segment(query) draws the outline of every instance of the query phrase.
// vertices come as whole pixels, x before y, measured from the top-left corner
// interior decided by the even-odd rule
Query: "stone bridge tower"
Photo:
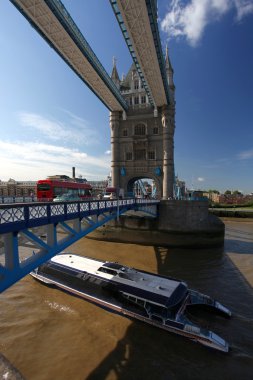
[[[112,171],[112,185],[118,188],[123,188],[125,193],[131,192],[135,181],[142,178],[149,178],[154,181],[157,191],[157,197],[165,199],[172,198],[174,185],[174,141],[175,119],[175,99],[174,101],[175,88],[173,80],[173,69],[171,65],[167,47],[165,60],[167,77],[170,93],[170,104],[157,109],[157,110],[150,104],[134,64],[131,67],[127,75],[120,80],[114,59],[112,73],[111,77],[120,90],[121,94],[126,100],[129,106],[127,113],[115,112],[110,113],[112,163],[111,167]]]

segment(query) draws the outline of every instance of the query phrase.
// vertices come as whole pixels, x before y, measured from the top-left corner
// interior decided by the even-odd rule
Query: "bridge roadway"
[[[4,205],[0,205],[0,292],[6,289],[29,273],[41,264],[45,262],[97,228],[103,225],[110,220],[117,218],[122,214],[129,210],[137,210],[144,211],[156,217],[158,200],[132,199],[110,200],[98,200],[58,203],[25,203]],[[24,258],[20,248],[23,246],[27,247]]]
[[[101,100],[110,111],[127,111],[128,105],[115,84],[111,79],[66,9],[60,0],[10,0],[15,6],[46,41]],[[164,58],[162,50],[157,22],[157,9],[156,0],[110,0],[114,12],[144,87],[151,103],[155,108],[169,104],[169,91],[166,74]],[[84,2],[86,7],[88,2]]]

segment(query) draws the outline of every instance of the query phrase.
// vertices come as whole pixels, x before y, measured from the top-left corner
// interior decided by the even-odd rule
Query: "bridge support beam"
[[[60,204],[40,204],[8,205],[0,206],[0,235],[2,235],[3,247],[4,255],[0,255],[0,292],[6,289],[29,273],[37,267],[68,247],[97,228],[102,226],[112,219],[119,219],[120,215],[130,209],[135,210],[144,206],[152,206],[155,210],[158,201],[153,200],[149,200],[121,199],[123,200],[95,201],[89,201]],[[25,255],[18,249],[21,245],[27,248]]]
[[[17,233],[13,232],[11,232],[4,235],[4,243],[5,249],[9,252],[9,256],[5,256],[5,265],[6,269],[10,270],[14,270],[19,267],[19,259],[18,240]]]
[[[164,199],[173,198],[174,172],[174,124],[173,119],[170,114],[169,106],[163,106],[162,110],[162,114],[161,119],[162,117],[163,135],[163,191],[162,198]]]
[[[56,225],[52,224],[50,224],[46,226],[47,238],[47,243],[49,246],[53,246],[57,244],[57,240]]]

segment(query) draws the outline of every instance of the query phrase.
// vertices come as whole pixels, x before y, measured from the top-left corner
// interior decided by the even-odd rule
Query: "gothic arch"
[[[129,194],[133,192],[133,187],[135,182],[139,180],[145,179],[149,179],[154,181],[157,191],[157,193],[160,197],[162,189],[162,181],[158,177],[147,174],[142,174],[144,175],[138,175],[131,177],[126,180],[126,186],[128,195]]]

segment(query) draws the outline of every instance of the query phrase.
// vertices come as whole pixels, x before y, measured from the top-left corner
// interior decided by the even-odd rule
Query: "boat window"
[[[110,268],[118,270],[122,268],[122,265],[118,264],[120,263],[114,262],[105,262],[107,263],[103,264],[103,268],[104,267]]]
[[[119,272],[118,275],[121,279],[122,278],[133,281],[126,273]]]
[[[117,275],[117,271],[111,269],[106,267],[100,267],[98,270],[98,271],[109,274],[116,276]]]

